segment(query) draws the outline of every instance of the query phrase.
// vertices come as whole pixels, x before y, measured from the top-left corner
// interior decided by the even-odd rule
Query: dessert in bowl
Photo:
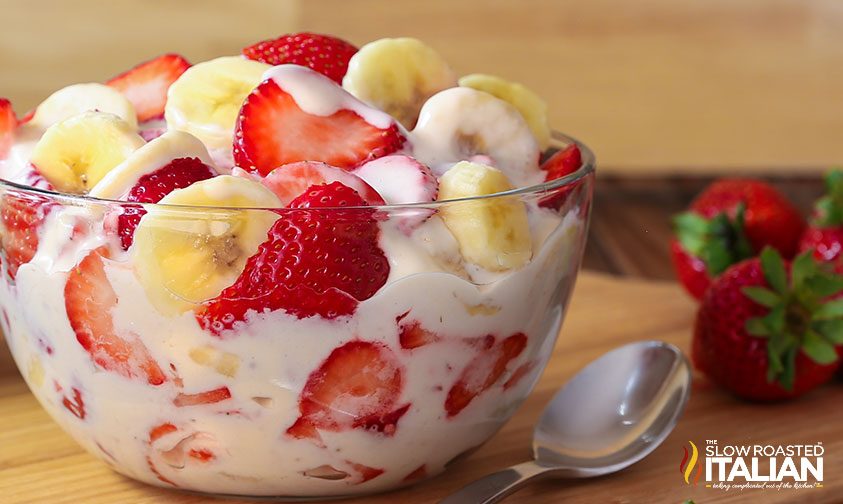
[[[450,462],[487,441],[526,398],[550,356],[579,267],[591,201],[594,156],[583,145],[547,129],[542,101],[523,86],[481,74],[458,80],[433,50],[414,39],[383,39],[357,49],[330,37],[301,34],[249,46],[242,55],[192,65],[171,54],[140,65],[106,84],[78,84],[56,92],[20,121],[1,101],[0,181],[0,321],[16,362],[38,400],[64,430],[118,472],[150,484],[218,494],[296,497],[335,496],[374,492],[409,484],[442,472]]]

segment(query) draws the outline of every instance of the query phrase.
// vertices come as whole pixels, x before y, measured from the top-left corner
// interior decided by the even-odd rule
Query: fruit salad
[[[294,497],[346,495],[379,491],[424,480],[483,443],[510,417],[538,379],[554,345],[581,258],[591,196],[593,157],[582,145],[548,130],[544,101],[523,85],[488,75],[457,76],[435,49],[413,38],[381,39],[358,48],[334,37],[301,32],[257,43],[237,54],[194,64],[175,54],[159,56],[105,82],[76,84],[57,91],[20,118],[7,100],[0,100],[0,322],[19,368],[36,397],[57,422],[85,448],[121,474],[155,485],[220,494]]]

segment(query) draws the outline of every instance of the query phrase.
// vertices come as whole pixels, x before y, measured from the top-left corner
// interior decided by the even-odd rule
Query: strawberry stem
[[[752,249],[744,231],[745,211],[745,205],[741,203],[736,206],[734,219],[725,212],[720,213],[708,219],[693,212],[687,212],[677,215],[674,219],[674,228],[677,238],[684,249],[692,255],[701,259],[705,264],[709,275],[716,276],[723,272],[730,266],[742,260],[752,257]]]

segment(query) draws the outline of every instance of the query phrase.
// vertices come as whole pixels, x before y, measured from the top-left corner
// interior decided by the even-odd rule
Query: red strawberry
[[[176,54],[166,54],[140,64],[108,81],[107,85],[120,91],[133,105],[138,117],[138,123],[154,119],[163,118],[167,96],[167,92],[171,84],[191,66],[189,62],[181,56]]]
[[[371,480],[383,474],[386,470],[379,468],[375,468],[360,464],[349,461],[346,461],[355,471],[358,475],[359,479],[355,484],[361,484]]]
[[[84,401],[80,390],[75,387],[72,387],[72,397],[64,396],[62,400],[62,405],[75,416],[81,420],[86,419],[86,410]]]
[[[805,221],[796,208],[780,193],[765,182],[748,179],[728,179],[714,182],[691,203],[690,211],[677,216],[674,221],[675,232],[680,247],[673,246],[672,257],[676,272],[688,292],[699,299],[712,279],[725,271],[729,266],[758,253],[766,246],[772,246],[787,258],[792,258],[797,249],[799,237],[805,226]],[[705,271],[701,272],[698,260],[705,264]]]
[[[166,377],[145,346],[136,335],[121,336],[116,333],[111,313],[118,303],[118,298],[106,275],[103,259],[108,257],[108,248],[102,247],[92,251],[70,272],[64,289],[66,309],[68,319],[80,345],[88,352],[96,365],[105,370],[114,372],[128,378],[142,378],[152,385],[160,385],[166,381]]]
[[[408,409],[409,405],[396,407],[403,388],[403,369],[389,348],[381,344],[363,341],[351,341],[333,350],[326,360],[309,377],[299,398],[300,418],[286,431],[291,437],[311,439],[320,442],[319,430],[336,432],[356,428],[381,432],[387,435],[393,434],[399,420]]]
[[[32,260],[37,250],[39,241],[38,236],[39,227],[54,206],[46,197],[35,194],[13,191],[9,190],[5,192],[0,203],[0,221],[2,225],[2,233],[0,241],[9,277],[13,280],[17,273],[18,268]]]
[[[816,202],[813,219],[800,240],[799,247],[800,252],[812,250],[815,259],[832,264],[837,273],[843,274],[843,232],[843,170],[833,170],[826,177],[827,194]]]
[[[165,196],[174,190],[187,187],[195,182],[215,177],[215,171],[197,158],[179,158],[173,160],[168,164],[150,173],[143,175],[130,191],[126,199],[130,202],[145,203],[157,203]],[[125,205],[122,208],[123,212],[118,218],[118,233],[123,249],[127,250],[132,245],[134,232],[141,218],[146,212],[141,206]]]
[[[385,283],[389,273],[389,264],[378,243],[379,231],[375,211],[366,208],[318,210],[319,207],[362,207],[366,204],[355,191],[338,182],[325,185],[314,186],[293,201],[289,207],[296,210],[280,211],[281,216],[268,231],[268,238],[248,260],[241,276],[217,297],[205,303],[196,316],[202,327],[216,334],[233,327],[234,323],[245,321],[247,313],[282,310],[301,318],[317,315],[327,318],[349,315],[356,310],[357,301],[368,299]]]
[[[273,170],[261,180],[262,184],[271,190],[281,201],[286,206],[312,186],[334,182],[339,182],[357,192],[368,205],[385,205],[384,200],[375,189],[359,177],[345,170],[319,162],[303,161],[282,166]]]
[[[15,131],[18,125],[17,118],[10,101],[4,98],[0,98],[0,159],[6,158],[14,141]]]
[[[178,407],[183,407],[201,405],[211,404],[223,401],[232,397],[228,387],[223,386],[221,387],[207,391],[198,393],[190,394],[179,393],[173,401],[174,405]]]
[[[843,300],[827,301],[828,297],[843,290],[843,277],[823,272],[807,252],[788,264],[773,248],[766,248],[759,258],[748,259],[731,267],[713,283],[704,296],[696,321],[692,353],[694,364],[714,382],[743,398],[764,401],[796,397],[828,381],[839,366],[836,346],[843,343]]]
[[[369,160],[389,154],[401,148],[405,140],[394,123],[386,129],[381,129],[370,124],[353,110],[341,109],[329,116],[310,115],[299,108],[293,97],[281,89],[276,82],[270,79],[259,85],[245,100],[236,125],[234,148],[234,161],[242,168],[265,175],[280,166],[301,161],[319,161],[341,168],[350,170]]]
[[[582,163],[581,152],[576,144],[571,144],[564,149],[559,151],[554,154],[542,164],[540,168],[546,172],[545,181],[550,181],[558,179],[573,173],[581,167]],[[539,205],[540,207],[559,209],[564,202],[571,189],[570,187],[564,187],[556,190],[555,193],[540,200]]]
[[[419,321],[415,320],[404,320],[409,313],[409,311],[397,317],[396,321],[399,325],[399,338],[400,346],[405,349],[414,349],[441,340],[437,334],[422,327]]]
[[[298,33],[284,35],[275,39],[263,41],[243,49],[242,53],[249,59],[259,61],[274,66],[284,64],[294,64],[310,68],[341,84],[348,67],[348,62],[358,49],[346,41],[334,37],[311,33]]]
[[[504,374],[510,362],[521,354],[526,347],[527,339],[523,333],[517,333],[501,341],[495,343],[493,338],[489,340],[489,344],[464,368],[459,378],[449,391],[445,403],[445,408],[448,417],[452,417],[460,413],[476,397],[493,386]]]

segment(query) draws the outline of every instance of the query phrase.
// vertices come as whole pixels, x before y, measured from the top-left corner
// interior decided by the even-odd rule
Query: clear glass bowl
[[[241,322],[224,321],[213,330],[201,326],[194,312],[202,310],[204,299],[173,299],[183,308],[164,314],[148,296],[145,284],[169,281],[145,277],[132,250],[124,251],[113,230],[114,216],[139,209],[136,204],[63,195],[0,181],[0,209],[14,210],[4,215],[3,225],[14,227],[15,212],[25,211],[35,224],[0,236],[2,329],[18,366],[33,393],[56,422],[87,450],[123,475],[154,485],[216,494],[294,498],[341,496],[378,492],[413,483],[443,472],[453,460],[485,443],[513,414],[542,374],[559,331],[583,253],[593,189],[594,157],[582,143],[583,164],[576,173],[548,183],[489,196],[429,204],[374,207],[391,272],[386,284],[370,297],[355,304],[351,314],[300,319],[282,309],[249,315]],[[503,206],[525,206],[534,243],[524,265],[504,272],[485,271],[461,261],[460,248],[442,217]],[[201,224],[224,227],[244,213],[270,210],[144,205],[145,209],[167,214],[169,230],[177,234]],[[319,208],[305,210],[273,209],[273,218],[285,219],[293,212],[309,212],[338,224],[373,209]],[[555,150],[575,140],[556,134]]]

